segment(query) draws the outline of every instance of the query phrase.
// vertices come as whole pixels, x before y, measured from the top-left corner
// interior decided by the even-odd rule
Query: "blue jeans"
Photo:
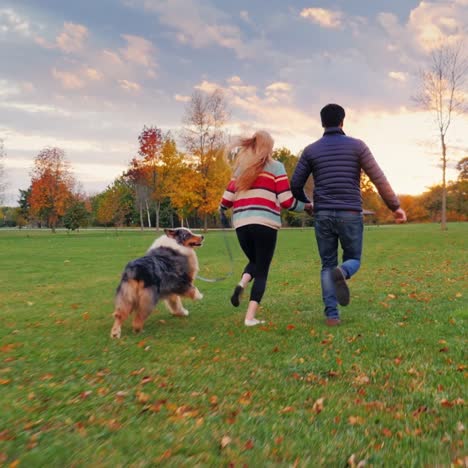
[[[329,318],[339,318],[338,303],[336,297],[334,284],[332,278],[332,271],[338,264],[338,240],[343,251],[343,262],[340,267],[348,280],[352,276],[359,270],[362,251],[363,227],[363,216],[360,212],[354,211],[330,210],[320,210],[315,213],[315,232],[317,243],[322,265],[321,272],[321,277],[322,297],[325,307],[325,315]]]

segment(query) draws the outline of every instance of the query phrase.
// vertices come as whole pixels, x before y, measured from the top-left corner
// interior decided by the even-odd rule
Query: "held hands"
[[[304,211],[311,216],[313,215],[313,203],[306,203],[304,206]]]
[[[401,208],[400,208],[393,212],[395,218],[395,222],[398,224],[404,223],[407,221],[407,217],[405,211]]]

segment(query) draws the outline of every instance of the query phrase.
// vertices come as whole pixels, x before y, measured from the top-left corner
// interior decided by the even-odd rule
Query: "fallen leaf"
[[[223,436],[220,444],[222,449],[223,449],[229,445],[231,443],[232,439],[228,436]]]
[[[287,406],[283,408],[278,412],[281,414],[283,414],[290,413],[295,411],[294,407],[290,406]]]
[[[250,450],[254,448],[254,443],[250,438],[245,444],[245,446],[244,446],[246,450]]]
[[[348,419],[348,423],[352,425],[360,425],[364,423],[364,419],[362,417],[358,416],[350,416]]]
[[[323,397],[318,399],[314,402],[312,409],[316,414],[318,414],[323,410],[324,406],[324,399]]]
[[[354,380],[353,380],[356,385],[364,385],[369,383],[370,381],[369,377],[367,375],[363,374],[361,374],[354,378]]]
[[[137,392],[136,395],[138,403],[143,404],[145,404],[149,401],[150,397],[149,395],[143,392]]]

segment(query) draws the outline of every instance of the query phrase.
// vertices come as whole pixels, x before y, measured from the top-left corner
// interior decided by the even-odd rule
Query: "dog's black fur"
[[[192,279],[189,274],[190,270],[188,258],[175,250],[167,247],[160,247],[149,250],[145,256],[132,261],[127,264],[123,273],[121,281],[117,289],[118,295],[123,285],[131,279],[143,282],[144,288],[150,289],[154,298],[162,297],[168,294],[176,294],[183,295],[192,285]]]
[[[130,313],[135,312],[133,327],[135,331],[140,331],[143,327],[144,322],[160,299],[165,300],[166,304],[173,315],[187,316],[188,312],[182,305],[181,296],[193,299],[202,299],[202,295],[193,283],[198,270],[198,261],[193,247],[202,246],[203,236],[197,236],[187,229],[181,228],[172,230],[165,230],[165,235],[156,240],[144,256],[130,262],[126,265],[116,292],[114,316],[115,321],[111,331],[111,336],[115,338],[120,337],[122,323]]]

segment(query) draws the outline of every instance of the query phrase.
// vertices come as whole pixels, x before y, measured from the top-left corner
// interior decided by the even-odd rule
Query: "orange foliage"
[[[46,148],[40,152],[35,161],[31,183],[31,193],[29,200],[32,215],[44,221],[54,230],[59,219],[65,212],[67,204],[71,197],[74,181],[69,169],[63,150],[56,148]]]

